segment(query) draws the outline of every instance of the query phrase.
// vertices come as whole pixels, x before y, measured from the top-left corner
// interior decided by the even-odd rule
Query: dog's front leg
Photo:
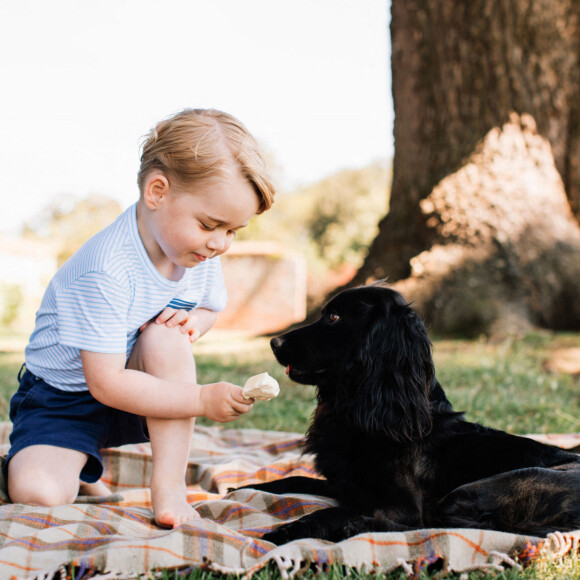
[[[274,494],[302,494],[315,495],[333,498],[335,497],[331,488],[326,480],[302,476],[294,476],[263,483],[247,485],[236,489],[252,489]],[[227,491],[236,491],[232,488]]]
[[[421,522],[411,523],[404,523],[390,517],[382,509],[378,509],[371,515],[361,515],[349,521],[346,527],[347,538],[363,533],[376,532],[389,532],[406,531],[412,529],[417,529],[423,527]]]
[[[348,508],[340,507],[334,507],[330,508],[325,508],[309,514],[291,523],[284,524],[265,534],[262,538],[277,545],[281,545],[297,539],[308,538],[314,538],[337,542],[347,538],[349,534],[347,530],[349,521],[358,515]]]

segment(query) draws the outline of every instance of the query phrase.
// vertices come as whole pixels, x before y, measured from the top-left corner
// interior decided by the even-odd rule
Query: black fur
[[[430,342],[422,321],[399,293],[385,286],[375,285],[343,291],[328,303],[318,321],[271,340],[275,357],[286,367],[293,382],[317,385],[318,405],[306,439],[306,451],[314,454],[316,469],[327,479],[289,478],[253,487],[276,493],[294,492],[317,493],[337,499],[338,507],[321,510],[267,533],[263,538],[278,544],[307,536],[336,541],[367,531],[393,531],[432,527],[475,527],[542,536],[555,530],[566,531],[580,528],[580,457],[564,450],[465,421],[461,413],[455,413],[435,375]]]

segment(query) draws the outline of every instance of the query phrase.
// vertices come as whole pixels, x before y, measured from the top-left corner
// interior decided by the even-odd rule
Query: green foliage
[[[4,421],[8,421],[9,406],[9,402],[12,395],[16,390],[18,386],[17,376],[20,368],[24,360],[24,353],[0,351],[0,420]]]
[[[306,194],[311,198],[312,207],[309,215],[305,216],[305,224],[316,250],[318,257],[333,269],[345,262],[356,267],[361,265],[368,247],[378,232],[378,220],[384,216],[387,210],[389,177],[386,166],[376,164],[361,170],[350,170],[341,172],[322,181],[308,189]]]
[[[253,220],[248,227],[240,232],[240,240],[273,240],[292,246],[306,255],[310,270],[318,272],[335,269],[345,264],[358,268],[364,259],[368,247],[378,232],[378,221],[387,213],[391,170],[388,162],[378,162],[364,168],[343,170],[317,183],[292,193],[280,194],[271,210]]]
[[[102,195],[92,195],[81,199],[71,196],[65,196],[57,197],[26,224],[24,228],[24,235],[29,237],[48,238],[59,241],[62,246],[58,256],[59,267],[92,236],[114,221],[121,212],[121,207],[117,201]]]
[[[2,313],[0,319],[0,325],[8,327],[17,319],[23,300],[23,293],[21,287],[16,284],[2,284],[1,289],[1,301]]]
[[[276,241],[292,247],[306,256],[310,270],[322,274],[346,264],[358,269],[364,259],[368,247],[378,232],[378,223],[387,211],[389,197],[391,169],[390,163],[385,161],[374,163],[365,168],[343,170],[314,184],[292,193],[281,193],[270,211],[252,220],[247,228],[239,232],[240,240]],[[49,238],[60,242],[61,248],[58,258],[59,266],[63,263],[90,237],[111,223],[122,212],[119,203],[105,196],[93,195],[80,199],[68,194],[56,198],[27,222],[24,228],[24,235],[37,238]]]

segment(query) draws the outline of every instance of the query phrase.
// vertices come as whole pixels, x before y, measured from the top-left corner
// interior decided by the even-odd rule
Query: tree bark
[[[391,36],[395,150],[390,209],[353,284],[385,277],[410,298],[435,330],[492,333],[525,329],[532,325],[556,329],[579,329],[580,229],[580,3],[575,0],[472,0],[468,2],[433,0],[392,0]]]

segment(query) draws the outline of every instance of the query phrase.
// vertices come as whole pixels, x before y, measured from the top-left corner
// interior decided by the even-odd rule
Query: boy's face
[[[144,229],[140,227],[140,233],[149,255],[157,269],[164,275],[170,273],[175,266],[188,268],[193,267],[209,258],[222,254],[228,250],[237,231],[247,225],[250,219],[259,210],[259,198],[251,184],[244,178],[235,172],[221,179],[204,180],[192,185],[185,185],[175,182],[169,183],[163,175],[159,177],[161,181],[158,188],[145,195],[144,203],[149,211]],[[169,187],[164,190],[161,185],[165,178]]]

